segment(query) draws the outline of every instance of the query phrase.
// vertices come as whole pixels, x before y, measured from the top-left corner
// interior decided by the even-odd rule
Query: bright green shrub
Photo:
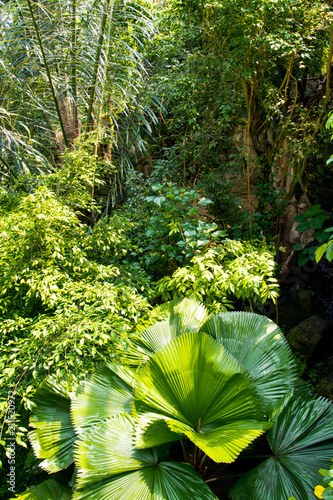
[[[158,289],[164,300],[179,297],[192,297],[204,302],[211,311],[222,311],[231,306],[234,299],[240,299],[251,304],[259,302],[263,303],[269,299],[275,301],[278,296],[278,283],[275,277],[275,269],[274,254],[266,245],[261,242],[250,241],[242,242],[231,240],[224,240],[222,244],[217,245],[192,258],[190,264],[175,271],[171,278],[167,277],[160,280],[158,284]]]
[[[92,366],[93,361],[108,356],[120,357],[130,344],[135,329],[150,307],[147,299],[152,293],[150,280],[139,266],[125,261],[121,267],[116,262],[127,253],[130,247],[120,227],[107,220],[102,221],[92,229],[83,225],[72,211],[57,200],[54,194],[42,186],[32,194],[24,197],[10,209],[3,202],[0,223],[0,384],[1,415],[6,414],[7,392],[15,388],[18,406],[22,401],[25,407],[30,407],[32,395],[37,385],[48,373],[52,373],[56,378],[68,373],[81,378]],[[20,432],[16,437],[20,441]]]

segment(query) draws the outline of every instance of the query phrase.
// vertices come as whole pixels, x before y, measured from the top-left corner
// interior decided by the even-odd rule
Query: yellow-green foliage
[[[158,289],[164,299],[175,297],[191,296],[204,302],[211,311],[222,311],[233,306],[230,301],[237,299],[250,300],[263,303],[269,299],[275,301],[278,296],[278,283],[275,277],[275,269],[274,254],[264,243],[251,241],[243,242],[231,240],[225,240],[220,244],[208,249],[204,253],[193,256],[190,265],[176,270],[171,278],[167,277],[160,280],[158,284]]]

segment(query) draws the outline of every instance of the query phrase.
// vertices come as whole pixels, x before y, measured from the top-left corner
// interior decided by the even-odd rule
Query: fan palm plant
[[[74,499],[155,499],[217,498],[198,473],[204,470],[202,466],[206,460],[207,467],[214,462],[231,463],[258,437],[266,432],[270,454],[258,467],[240,479],[231,492],[233,500],[266,498],[277,500],[293,495],[298,500],[313,498],[313,490],[318,481],[317,467],[326,467],[333,452],[332,404],[323,398],[315,399],[296,390],[296,369],[290,350],[279,328],[267,318],[250,313],[221,313],[209,317],[203,305],[188,299],[161,305],[156,312],[161,320],[141,334],[127,357],[127,363],[121,366],[111,362],[99,367],[92,378],[77,388],[72,388],[67,380],[57,384],[51,379],[46,380],[36,394],[35,407],[30,422],[33,428],[30,438],[36,456],[43,460],[40,465],[49,472],[57,472],[75,463],[77,471]],[[176,454],[177,442],[183,451],[183,463],[175,462]]]
[[[143,43],[154,31],[152,19],[143,1],[137,3],[118,0],[105,0],[101,2],[74,0],[69,2],[61,0],[11,0],[0,7],[2,44],[0,50],[0,127],[1,161],[4,167],[4,175],[16,175],[23,172],[50,171],[64,147],[70,147],[75,139],[83,132],[85,136],[94,129],[97,133],[95,155],[100,144],[110,151],[112,146],[114,158],[118,154],[118,174],[122,174],[129,160],[127,152],[131,146],[140,151],[144,146],[140,134],[140,127],[149,128],[154,116],[140,96],[144,84],[145,68],[142,53]]]

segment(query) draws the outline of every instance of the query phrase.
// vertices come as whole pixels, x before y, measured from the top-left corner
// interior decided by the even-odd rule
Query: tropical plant
[[[7,391],[16,392],[17,424],[20,428],[16,434],[17,442],[21,442],[24,423],[20,425],[19,406],[30,407],[33,393],[48,373],[57,378],[67,373],[84,374],[92,368],[93,359],[103,359],[105,354],[117,356],[127,349],[138,322],[144,318],[150,307],[147,299],[152,293],[151,281],[139,265],[131,264],[124,258],[133,248],[124,235],[125,225],[115,217],[112,224],[108,218],[102,220],[92,229],[82,224],[74,212],[60,202],[51,191],[42,186],[30,195],[14,194],[13,198],[7,193],[0,198],[1,215],[0,224],[0,315],[1,319],[0,328],[0,413],[3,418],[7,411]],[[4,435],[0,443],[5,444]]]
[[[0,78],[2,90],[0,104],[0,135],[2,170],[4,176],[15,176],[23,173],[50,172],[59,162],[59,155],[73,144],[74,139],[84,132],[85,138],[94,129],[96,142],[91,154],[97,156],[106,156],[113,167],[108,174],[109,179],[115,187],[130,164],[129,152],[142,151],[145,147],[139,130],[151,131],[150,124],[154,119],[154,115],[146,105],[145,98],[141,95],[146,71],[142,53],[144,43],[154,31],[152,18],[144,1],[126,2],[115,0],[106,0],[102,3],[54,0],[42,2],[11,0],[1,5],[0,11],[2,43],[0,50]]]
[[[98,367],[94,375],[77,388],[69,379],[56,383],[51,377],[45,380],[35,395],[35,405],[30,422],[33,429],[29,436],[36,455],[41,461],[41,467],[52,473],[68,467],[74,462],[77,469],[73,499],[153,499],[217,498],[197,472],[204,474],[214,462],[232,463],[257,438],[267,430],[272,457],[260,465],[260,475],[254,468],[255,480],[251,486],[251,498],[266,498],[280,500],[286,488],[299,500],[313,497],[304,495],[303,482],[314,487],[318,478],[313,462],[323,464],[333,448],[332,410],[330,401],[303,396],[303,392],[293,393],[297,381],[295,364],[286,341],[277,326],[265,317],[249,313],[228,312],[209,316],[204,306],[187,298],[159,306],[155,312],[160,320],[144,331],[128,352],[125,365],[109,362]],[[242,498],[244,489],[237,482],[231,498]],[[276,484],[275,469],[286,487]]]
[[[194,256],[188,265],[177,269],[170,278],[165,276],[158,283],[158,290],[164,300],[179,297],[192,297],[204,302],[211,312],[222,311],[233,307],[234,302],[239,298],[251,308],[258,303],[263,303],[270,299],[275,302],[278,295],[278,283],[275,277],[275,269],[274,254],[265,243],[253,240],[243,242],[225,239],[222,243],[212,246],[200,254]]]
[[[327,249],[329,258],[331,250],[328,250],[328,244],[320,245],[331,237],[327,233],[332,231],[333,229],[323,227],[325,221],[329,219],[329,215],[325,214],[323,209],[318,204],[310,207],[304,214],[300,214],[295,217],[295,221],[299,223],[296,228],[298,232],[303,233],[310,230],[313,234],[312,239],[316,243],[310,246],[306,246],[306,243],[298,243],[294,245],[293,249],[300,252],[298,259],[298,265],[301,266],[310,260],[319,260],[322,255],[323,255]]]
[[[213,1],[209,3],[177,0],[166,4],[160,15],[160,35],[153,40],[151,58],[157,69],[149,85],[162,97],[159,133],[159,145],[165,156],[178,167],[179,174],[194,182],[212,170],[222,171],[228,169],[228,179],[237,169],[240,177],[246,169],[245,183],[249,179],[249,189],[258,172],[263,182],[285,190],[289,199],[299,185],[309,181],[306,174],[318,172],[318,159],[324,156],[320,141],[328,140],[323,133],[323,126],[332,98],[329,90],[332,79],[331,63],[333,50],[332,21],[332,7],[324,0],[307,0],[301,4],[288,0],[239,0]],[[251,204],[251,198],[248,198],[247,209]]]
[[[224,231],[218,230],[217,224],[208,222],[200,217],[199,209],[213,202],[201,196],[195,189],[188,190],[184,188],[179,188],[169,181],[169,183],[152,185],[148,195],[145,199],[147,212],[145,234],[142,240],[137,242],[141,247],[143,255],[141,262],[147,269],[157,277],[171,273],[179,265],[183,265],[194,256],[225,235]],[[162,267],[163,273],[159,272]]]

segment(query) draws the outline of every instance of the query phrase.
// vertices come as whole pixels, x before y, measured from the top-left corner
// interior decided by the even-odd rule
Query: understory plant
[[[81,377],[91,369],[94,361],[109,356],[118,356],[128,348],[137,325],[145,316],[150,308],[148,298],[152,292],[150,280],[139,266],[125,261],[119,263],[132,248],[123,235],[125,229],[116,218],[112,223],[105,218],[92,229],[82,224],[74,212],[60,202],[53,193],[43,186],[30,195],[18,196],[11,201],[9,195],[1,197],[0,245],[0,417],[5,417],[7,410],[7,391],[16,391],[16,404],[29,409],[34,391],[47,374],[51,374],[56,378],[71,372]],[[25,427],[17,414],[17,425],[21,428],[16,433],[17,443],[21,443]],[[5,436],[1,434],[7,428],[0,425],[0,445],[5,443]]]
[[[327,499],[332,499],[333,497],[333,470],[331,467],[329,470],[325,469],[320,469],[319,472],[323,477],[323,479],[321,485],[317,485],[315,489],[315,494],[317,498],[326,500]]]
[[[48,376],[36,393],[30,424],[33,428],[29,435],[32,446],[42,468],[53,474],[65,469],[73,471],[73,477],[61,498],[100,500],[153,500],[218,499],[209,486],[212,472],[220,477],[225,464],[232,464],[240,456],[256,456],[264,444],[266,452],[261,454],[259,464],[240,478],[229,493],[231,500],[256,500],[260,499],[279,500],[293,496],[296,500],[315,499],[313,491],[320,478],[317,468],[327,467],[333,452],[333,413],[331,403],[323,398],[314,398],[298,387],[295,364],[287,342],[278,327],[266,317],[250,313],[230,312],[209,315],[205,307],[196,301],[185,299],[160,305],[155,312],[160,320],[141,333],[127,354],[122,365],[110,360],[97,368],[92,377],[78,386],[68,378],[58,382]],[[17,497],[22,499],[45,498],[39,493],[50,487],[50,479]],[[59,484],[55,493],[48,493],[48,500],[58,499],[63,485]]]
[[[200,216],[200,210],[213,202],[202,196],[194,189],[188,189],[176,186],[173,182],[166,182],[144,187],[139,195],[130,205],[133,219],[141,222],[136,224],[135,230],[131,236],[132,241],[136,243],[138,251],[134,257],[155,279],[171,274],[179,266],[184,266],[195,255],[201,252],[225,235],[224,231],[219,230],[217,224],[208,222],[205,217]]]
[[[333,255],[330,243],[331,237],[329,233],[333,231],[333,228],[324,228],[324,222],[329,219],[329,215],[325,214],[323,209],[318,204],[310,207],[304,214],[300,214],[295,217],[295,221],[299,223],[296,228],[298,232],[303,233],[310,231],[312,240],[314,242],[311,246],[307,246],[306,243],[301,242],[294,245],[293,249],[300,252],[298,259],[298,265],[301,266],[310,260],[316,260],[318,262],[325,252],[329,260],[332,260]]]
[[[205,251],[193,257],[188,265],[177,269],[171,277],[164,277],[158,283],[158,290],[164,300],[179,297],[192,297],[204,302],[211,312],[224,311],[228,308],[233,308],[233,303],[240,298],[246,306],[251,308],[258,303],[263,303],[270,299],[275,301],[278,296],[278,284],[275,274],[274,254],[265,243],[253,240],[243,242],[232,240],[224,240],[220,244],[212,246]]]

